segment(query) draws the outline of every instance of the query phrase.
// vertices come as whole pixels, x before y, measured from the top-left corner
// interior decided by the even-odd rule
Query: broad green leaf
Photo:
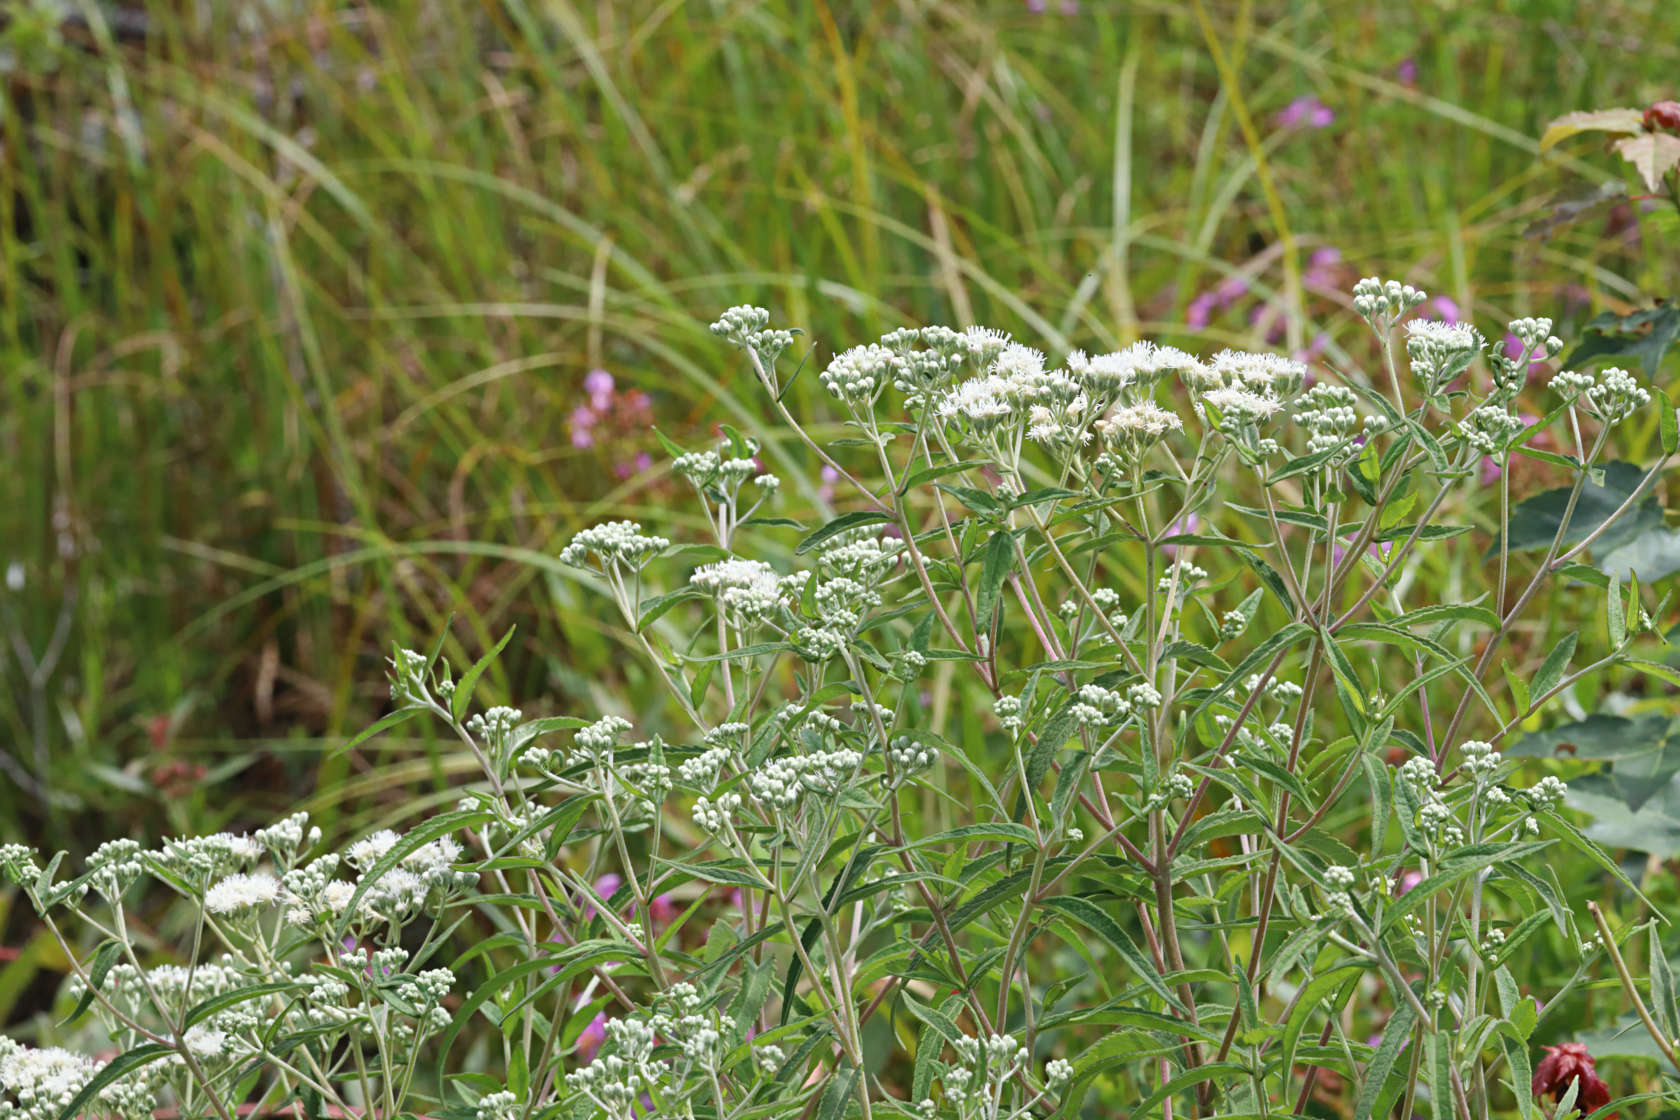
[[[1646,473],[1631,462],[1613,461],[1605,465],[1602,485],[1585,480],[1560,544],[1564,547],[1580,542],[1606,522],[1643,482]],[[1509,546],[1512,552],[1547,548],[1552,544],[1568,504],[1571,487],[1561,487],[1528,498],[1519,503],[1511,512]],[[1593,542],[1594,556],[1607,555],[1643,533],[1663,526],[1662,504],[1654,494],[1647,493]]]

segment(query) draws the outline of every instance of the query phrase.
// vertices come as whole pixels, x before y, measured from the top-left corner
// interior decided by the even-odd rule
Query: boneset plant
[[[1205,358],[1149,343],[1060,363],[991,329],[910,328],[841,352],[818,374],[852,435],[822,442],[785,409],[795,336],[746,306],[712,324],[832,477],[851,487],[850,510],[817,527],[767,515],[778,486],[745,436],[675,456],[671,469],[692,485],[711,539],[676,544],[623,520],[580,531],[560,555],[611,601],[624,642],[647,657],[654,689],[611,713],[529,720],[508,707],[470,711],[487,658],[459,676],[438,653],[395,652],[391,712],[368,735],[422,715],[442,721],[483,770],[453,812],[329,852],[301,814],[253,835],[102,847],[76,879],[14,847],[0,861],[69,951],[72,919],[106,939],[75,967],[74,1014],[94,1012],[119,1052],[107,1063],[8,1042],[0,1060],[8,1116],[137,1115],[162,1102],[189,1117],[239,1114],[513,1117],[817,1117],[1284,1116],[1304,1113],[1335,1083],[1338,1115],[1471,1118],[1608,1110],[1608,1091],[1585,1050],[1531,1044],[1580,988],[1609,985],[1637,1011],[1674,1074],[1674,992],[1653,926],[1650,977],[1635,977],[1608,916],[1576,912],[1550,861],[1569,849],[1634,906],[1638,890],[1561,812],[1562,782],[1502,759],[1500,747],[1563,693],[1648,666],[1636,653],[1668,606],[1587,562],[1652,486],[1677,444],[1675,411],[1661,398],[1661,455],[1614,509],[1603,505],[1606,448],[1651,395],[1624,372],[1559,373],[1530,393],[1530,363],[1560,351],[1545,319],[1510,323],[1524,352],[1490,351],[1472,326],[1407,319],[1424,294],[1368,279],[1353,294],[1383,361],[1371,374],[1232,350]],[[139,933],[126,918],[142,883],[183,896],[192,920]],[[1513,458],[1534,458],[1564,482],[1546,501],[1514,502]],[[1544,947],[1571,960],[1568,979],[1544,992],[1524,964]],[[1609,636],[1600,644],[1567,609],[1597,597]],[[1545,394],[1544,415],[1524,417],[1518,398]]]

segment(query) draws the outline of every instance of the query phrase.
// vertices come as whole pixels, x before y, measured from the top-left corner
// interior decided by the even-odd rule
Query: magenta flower
[[[1498,481],[1502,473],[1502,468],[1498,461],[1490,456],[1483,456],[1480,461],[1478,479],[1481,486],[1488,487]]]
[[[1396,66],[1395,73],[1396,78],[1404,85],[1411,86],[1416,84],[1419,73],[1419,68],[1415,59],[1405,58]]]
[[[606,1018],[604,1012],[598,1012],[578,1037],[577,1044],[580,1061],[586,1064],[593,1060],[606,1039]]]
[[[604,411],[610,405],[615,382],[611,374],[605,370],[597,368],[588,372],[583,381],[583,388],[588,396],[591,407],[598,411]]]
[[[819,475],[821,483],[818,494],[821,501],[830,502],[834,498],[836,491],[836,485],[840,477],[839,471],[832,465],[824,464],[821,469]]]
[[[669,893],[656,895],[649,903],[649,913],[655,927],[661,929],[669,926],[676,918],[678,914],[678,907],[675,901]]]
[[[1413,869],[1404,872],[1400,877],[1396,890],[1398,895],[1403,895],[1420,884],[1424,878],[1420,870]]]
[[[615,464],[614,473],[619,480],[627,479],[640,472],[650,469],[652,465],[651,456],[646,451],[638,452],[634,459],[621,461]]]
[[[1275,128],[1300,128],[1321,129],[1330,125],[1335,119],[1334,111],[1315,95],[1304,95],[1294,99],[1274,116],[1273,121]]]
[[[1448,296],[1436,296],[1429,300],[1427,306],[1446,323],[1454,324],[1462,321],[1461,310],[1458,304]]]
[[[1215,307],[1211,293],[1204,293],[1192,299],[1186,309],[1186,324],[1194,329],[1201,329],[1207,327],[1211,319],[1211,314]]]
[[[1173,523],[1167,531],[1169,536],[1192,534],[1197,532],[1199,527],[1199,516],[1192,511]],[[1170,543],[1161,546],[1163,552],[1168,556],[1176,556],[1180,546]]]
[[[609,872],[599,877],[592,886],[594,894],[604,901],[610,901],[612,897],[623,885],[623,879],[619,874]],[[596,916],[598,912],[593,899],[586,902],[582,916],[582,921],[586,923]]]
[[[1303,286],[1310,290],[1323,291],[1337,291],[1341,286],[1337,273],[1342,257],[1340,250],[1331,246],[1324,246],[1315,250],[1309,258],[1308,265],[1302,277]]]
[[[569,418],[570,438],[574,448],[585,449],[594,446],[595,438],[593,430],[598,418],[595,412],[586,404],[574,409]]]

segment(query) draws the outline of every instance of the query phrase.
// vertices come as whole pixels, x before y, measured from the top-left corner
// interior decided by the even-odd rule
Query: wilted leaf
[[[1540,140],[1540,148],[1542,152],[1571,137],[1586,132],[1608,132],[1620,134],[1634,134],[1642,131],[1642,110],[1635,108],[1611,108],[1596,110],[1571,112],[1556,118],[1549,123]]]
[[[1662,177],[1680,161],[1680,138],[1664,133],[1643,133],[1616,142],[1615,148],[1623,158],[1634,165],[1648,189],[1654,192],[1660,188]]]

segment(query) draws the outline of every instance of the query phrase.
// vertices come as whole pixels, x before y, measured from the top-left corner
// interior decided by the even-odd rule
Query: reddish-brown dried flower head
[[[1661,131],[1680,132],[1680,102],[1672,100],[1654,102],[1644,113],[1642,122],[1645,129],[1650,132]]]
[[[1582,1043],[1564,1043],[1557,1046],[1545,1046],[1546,1055],[1537,1066],[1532,1080],[1532,1094],[1537,1097],[1550,1095],[1554,1101],[1560,1101],[1573,1081],[1580,1079],[1575,1105],[1583,1117],[1610,1102],[1609,1087],[1596,1072],[1594,1060]],[[1612,1113],[1604,1120],[1616,1120],[1617,1114]]]

